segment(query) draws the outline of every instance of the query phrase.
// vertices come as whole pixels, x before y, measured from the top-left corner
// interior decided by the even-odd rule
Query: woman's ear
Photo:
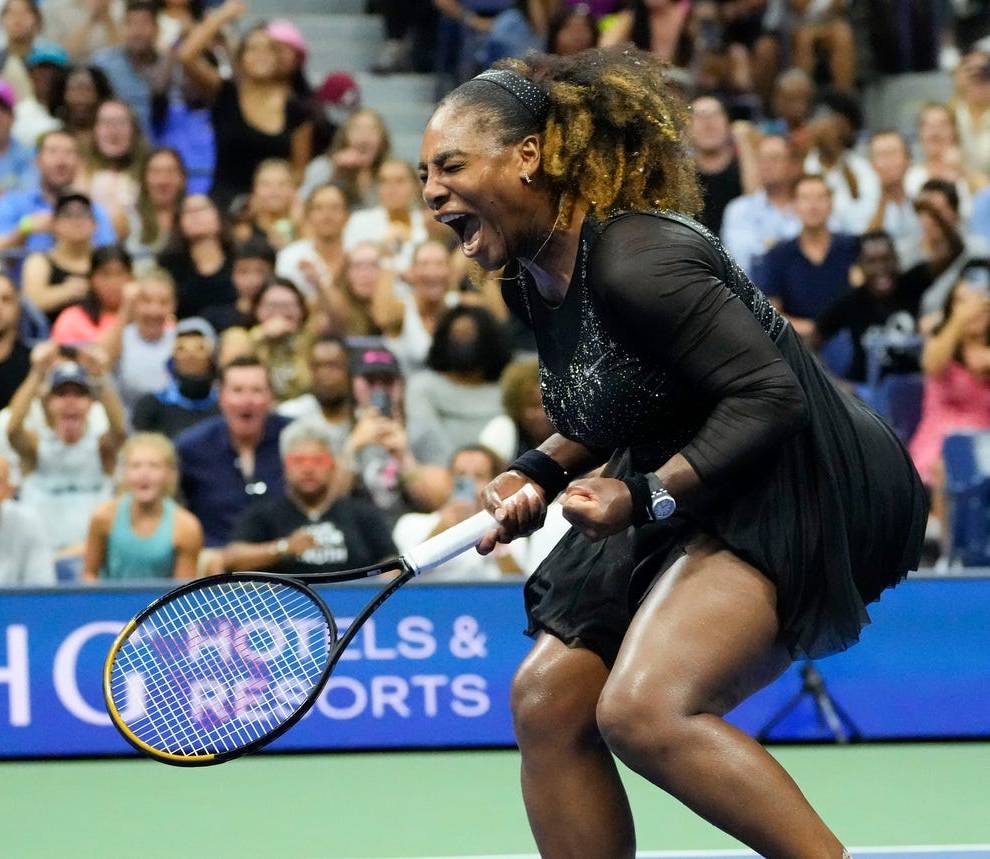
[[[541,161],[541,148],[539,136],[529,135],[518,144],[519,171],[520,177],[526,184],[530,184],[539,172]]]

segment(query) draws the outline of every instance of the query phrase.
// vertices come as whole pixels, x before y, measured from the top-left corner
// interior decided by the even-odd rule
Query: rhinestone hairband
[[[544,124],[550,111],[551,101],[545,92],[532,82],[517,73],[507,69],[490,69],[478,75],[474,79],[489,82],[507,91],[523,104],[537,122]]]

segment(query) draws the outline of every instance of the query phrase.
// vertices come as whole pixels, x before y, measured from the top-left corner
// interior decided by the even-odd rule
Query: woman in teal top
[[[134,580],[158,578],[191,578],[196,575],[197,563],[203,539],[201,526],[195,516],[177,504],[172,498],[177,484],[177,465],[174,447],[166,437],[153,433],[140,433],[130,438],[121,451],[121,482],[122,494],[97,508],[91,521],[86,550],[84,576],[85,580]]]

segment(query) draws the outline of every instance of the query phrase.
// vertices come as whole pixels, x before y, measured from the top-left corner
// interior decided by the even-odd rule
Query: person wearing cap
[[[308,52],[308,47],[304,37],[298,28],[292,21],[285,19],[272,19],[267,26],[267,32],[275,44],[278,74],[283,81],[288,83],[294,95],[302,99],[309,99],[314,92],[306,77],[304,68]]]
[[[0,250],[22,247],[27,251],[50,251],[55,244],[51,231],[53,207],[59,195],[71,189],[82,167],[78,141],[66,131],[56,130],[43,135],[39,141],[36,157],[37,177],[18,188],[0,197]],[[116,235],[107,213],[100,205],[93,205],[93,217],[96,227],[93,239],[95,246],[110,244],[116,241]]]
[[[90,516],[95,506],[110,497],[117,454],[126,437],[126,420],[122,404],[107,376],[105,358],[97,349],[78,350],[71,360],[59,360],[67,354],[50,340],[32,349],[31,370],[11,401],[7,435],[11,446],[20,458],[22,502],[40,514],[46,523],[45,535],[52,550],[65,554],[78,554],[78,546],[85,540]],[[39,432],[26,427],[26,419],[32,404],[41,393],[46,422]],[[95,402],[101,403],[108,419],[108,427],[100,433],[87,418]]]
[[[29,94],[18,100],[15,109],[12,136],[33,153],[37,140],[44,134],[61,127],[61,122],[53,116],[50,107],[55,89],[61,80],[68,65],[68,55],[57,45],[36,44],[24,61],[32,88]],[[29,173],[34,170],[32,163]]]
[[[21,184],[23,178],[33,170],[34,155],[31,149],[21,143],[14,137],[12,132],[15,119],[15,107],[17,100],[12,86],[5,80],[0,79],[0,196]]]
[[[92,58],[93,64],[105,72],[120,100],[132,107],[146,137],[152,137],[152,108],[154,100],[166,98],[171,81],[172,64],[166,56],[159,53],[156,44],[158,34],[157,5],[151,0],[128,0],[122,24],[122,43],[100,50]]]
[[[171,357],[166,366],[170,379],[160,390],[140,397],[135,404],[132,413],[132,425],[136,431],[157,432],[174,439],[183,431],[206,419],[219,415],[218,392],[216,387],[217,367],[215,356],[217,343],[216,332],[204,318],[188,317],[175,325]]]

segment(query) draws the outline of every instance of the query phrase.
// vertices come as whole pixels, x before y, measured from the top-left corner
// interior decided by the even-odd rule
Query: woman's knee
[[[596,720],[599,732],[610,749],[620,759],[634,768],[637,760],[648,757],[657,765],[676,748],[687,725],[687,715],[676,696],[658,689],[651,684],[610,684],[605,687],[597,705]]]
[[[511,708],[517,741],[524,752],[536,747],[566,746],[598,739],[594,710],[609,670],[602,661],[588,650],[567,648],[557,641],[558,646],[537,647],[521,665],[514,678],[511,691]]]

